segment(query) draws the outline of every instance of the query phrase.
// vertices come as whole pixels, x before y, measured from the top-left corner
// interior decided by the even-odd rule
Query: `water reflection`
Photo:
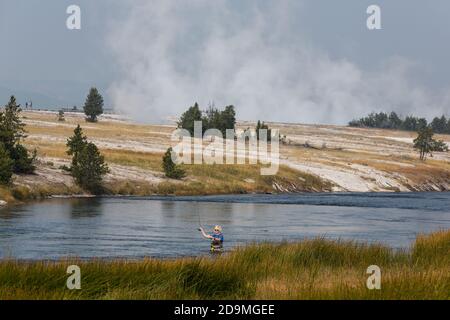
[[[103,212],[103,202],[101,198],[77,198],[75,199],[71,199],[64,202],[68,204],[71,218],[76,219],[95,217],[101,215]]]
[[[207,254],[209,247],[208,242],[202,239],[197,229],[200,224],[210,231],[215,223],[223,226],[227,248],[255,241],[267,241],[298,240],[307,237],[325,236],[331,238],[352,239],[373,242],[381,242],[396,247],[407,247],[419,232],[428,232],[443,228],[450,228],[450,194],[421,193],[417,194],[343,194],[267,195],[254,195],[198,197],[135,199],[125,198],[56,199],[0,209],[0,257],[10,256],[26,259],[55,259],[68,256],[75,256],[84,258],[97,257],[110,258],[114,257],[139,258],[147,256],[168,257]]]

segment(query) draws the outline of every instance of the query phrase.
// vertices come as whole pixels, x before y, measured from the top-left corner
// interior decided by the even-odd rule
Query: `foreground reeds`
[[[0,261],[0,299],[446,299],[450,299],[450,230],[420,236],[409,250],[397,251],[383,246],[321,239],[306,240],[298,243],[256,244],[240,248],[219,257],[188,258],[169,260],[148,259],[141,261],[86,261],[30,262]],[[81,267],[81,290],[69,290],[66,286],[66,268],[73,263]],[[381,267],[381,290],[370,290],[366,287],[367,269],[371,264]]]

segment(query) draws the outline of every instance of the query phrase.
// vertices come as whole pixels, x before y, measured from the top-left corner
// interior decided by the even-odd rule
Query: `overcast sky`
[[[4,103],[8,95],[15,94],[23,104],[29,99],[40,107],[56,107],[82,104],[90,86],[97,86],[103,93],[108,106],[129,114],[136,119],[152,122],[177,114],[196,101],[205,106],[212,101],[219,107],[231,104],[236,106],[239,118],[316,123],[343,123],[372,111],[395,110],[404,115],[412,113],[429,117],[442,113],[450,114],[450,62],[450,2],[446,0],[421,1],[417,0],[342,0],[246,0],[188,0],[184,1],[156,0],[0,0],[0,97]],[[366,9],[371,4],[378,4],[382,11],[382,30],[369,31],[366,26]],[[66,8],[72,4],[80,5],[82,12],[82,30],[66,29]]]

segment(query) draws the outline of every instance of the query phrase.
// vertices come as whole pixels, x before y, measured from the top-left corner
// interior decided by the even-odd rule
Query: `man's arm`
[[[205,233],[203,228],[199,228],[199,229],[201,232],[203,237],[207,239],[211,239],[213,238],[212,236]]]

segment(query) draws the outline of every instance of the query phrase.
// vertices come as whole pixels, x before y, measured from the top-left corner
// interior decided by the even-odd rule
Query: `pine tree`
[[[19,142],[22,139],[26,137],[25,130],[24,131],[25,124],[21,121],[20,116],[21,109],[19,104],[17,105],[15,97],[11,96],[10,100],[6,106],[4,107],[4,111],[0,113],[0,141],[3,143],[6,150],[11,151],[15,144]]]
[[[63,110],[59,110],[58,115],[58,121],[63,122],[65,121],[64,111]]]
[[[92,122],[96,122],[99,115],[103,114],[103,107],[104,103],[103,98],[99,93],[97,89],[93,87],[94,88],[91,88],[84,105],[84,111],[87,117],[86,121]]]
[[[34,172],[36,167],[35,166],[35,162],[37,154],[36,149],[30,154],[28,150],[21,144],[17,143],[10,151],[10,155],[14,163],[13,167],[14,173],[30,174]]]
[[[68,147],[67,154],[73,156],[72,159],[72,166],[76,165],[78,157],[79,152],[81,151],[88,142],[87,143],[87,138],[83,133],[82,129],[79,124],[75,129],[74,131],[74,135],[67,140],[66,146]]]
[[[202,121],[202,114],[197,103],[195,103],[194,106],[190,107],[187,111],[183,113],[181,117],[177,124],[178,128],[182,128],[188,130],[191,136],[194,136],[194,122],[197,121]]]
[[[266,130],[267,137],[267,141],[271,141],[272,135],[271,129],[268,126],[268,125],[263,122],[261,123],[262,122],[258,120],[255,130],[256,130],[256,134],[257,140],[260,140],[260,130]]]
[[[8,184],[11,180],[12,175],[13,173],[13,169],[14,161],[11,159],[9,154],[2,143],[0,143],[0,184]]]
[[[164,155],[162,161],[162,166],[165,173],[166,177],[174,179],[181,179],[186,176],[185,175],[185,171],[181,169],[178,165],[173,162],[172,157],[172,148],[169,148]]]
[[[414,141],[414,149],[419,149],[420,159],[425,161],[428,153],[433,156],[432,152],[445,152],[449,151],[448,145],[442,140],[436,140],[433,138],[434,134],[431,125],[424,128],[420,129],[418,133],[418,137]]]
[[[95,144],[88,142],[77,153],[77,161],[72,166],[71,173],[78,185],[84,189],[94,193],[101,192],[101,184],[103,176],[109,172],[109,169],[98,149]]]
[[[11,96],[10,100],[4,108],[4,112],[0,112],[0,141],[6,151],[13,162],[13,171],[16,173],[33,173],[35,169],[36,150],[34,150],[31,156],[26,148],[19,142],[27,136],[24,129],[25,125],[20,118],[20,114],[21,110],[20,105],[17,105],[15,97]]]
[[[224,111],[221,112],[221,128],[219,128],[222,132],[225,138],[226,136],[226,130],[229,129],[235,129],[236,119],[236,113],[233,105],[229,105],[231,106],[226,106]]]

